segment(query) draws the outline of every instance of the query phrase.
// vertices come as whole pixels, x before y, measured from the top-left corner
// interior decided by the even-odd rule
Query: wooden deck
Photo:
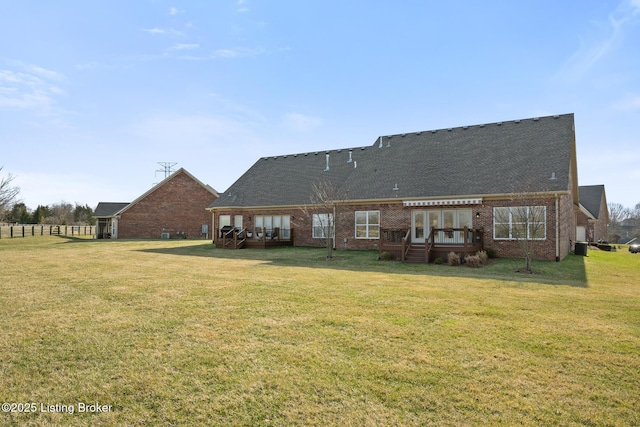
[[[473,254],[484,249],[483,240],[484,229],[472,229],[464,226],[464,228],[432,229],[425,242],[411,242],[411,230],[387,229],[382,229],[379,244],[379,251],[389,253],[394,259],[398,259],[403,262],[428,263],[438,258],[446,259],[448,253],[454,252],[462,256]]]
[[[247,248],[266,249],[276,247],[289,246],[293,246],[293,229],[289,230],[282,230],[276,229],[272,231],[268,230],[264,233],[260,232],[253,232],[246,229],[238,230],[232,229],[227,231],[218,230],[218,234],[219,238],[215,240],[215,246],[219,248],[230,249],[238,249]]]

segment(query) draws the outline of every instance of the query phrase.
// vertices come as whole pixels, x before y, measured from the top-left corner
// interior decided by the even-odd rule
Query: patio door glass
[[[424,243],[425,241],[426,211],[412,211],[412,242],[419,243]]]

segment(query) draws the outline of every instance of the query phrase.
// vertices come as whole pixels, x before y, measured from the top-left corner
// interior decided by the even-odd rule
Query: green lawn
[[[522,260],[501,260],[481,269],[377,261],[377,252],[336,251],[337,260],[325,261],[323,249],[292,248],[226,251],[198,241],[106,241],[41,237],[0,241],[0,402],[37,404],[36,413],[0,413],[0,425],[68,426],[103,425],[316,425],[367,426],[390,425],[594,425],[640,426],[640,257],[625,250],[614,252],[589,251],[589,258],[570,256],[561,263],[534,262],[535,275],[515,273]],[[108,412],[78,413],[79,403],[112,405]]]

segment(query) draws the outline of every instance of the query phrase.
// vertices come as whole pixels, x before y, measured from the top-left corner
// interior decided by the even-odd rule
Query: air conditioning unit
[[[162,234],[161,232],[161,239],[169,239],[170,237],[170,233],[163,232]]]

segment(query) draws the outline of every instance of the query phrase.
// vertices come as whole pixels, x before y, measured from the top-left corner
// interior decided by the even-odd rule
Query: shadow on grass
[[[464,277],[507,281],[530,282],[543,284],[582,287],[588,287],[584,260],[583,256],[569,255],[562,262],[540,261],[533,261],[534,274],[519,273],[515,271],[523,268],[524,259],[495,259],[491,264],[481,268],[471,268],[463,266],[453,267],[446,265],[422,264],[411,264],[394,261],[379,261],[377,250],[335,250],[333,259],[326,259],[326,249],[305,247],[283,247],[268,249],[252,249],[230,250],[220,249],[207,242],[184,246],[144,249],[137,249],[142,252],[184,256],[208,257],[209,258],[260,261],[268,265],[276,266],[318,268],[379,273],[427,275],[446,277]]]

